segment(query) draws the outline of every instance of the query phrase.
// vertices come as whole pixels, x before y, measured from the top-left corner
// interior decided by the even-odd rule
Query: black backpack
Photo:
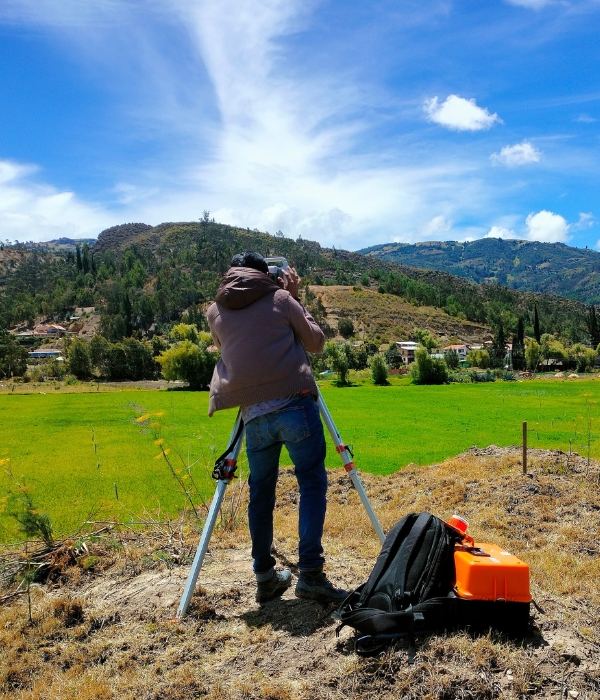
[[[514,634],[521,634],[527,629],[529,618],[529,603],[459,599],[453,591],[454,571],[454,548],[462,539],[462,535],[434,515],[424,512],[405,516],[392,528],[386,538],[369,579],[346,598],[334,616],[342,623],[338,630],[347,625],[353,627],[360,635],[355,645],[358,653],[376,653],[391,639],[406,636],[410,640],[409,659],[414,658],[414,634],[422,632],[431,632],[461,627],[477,630],[492,628]]]

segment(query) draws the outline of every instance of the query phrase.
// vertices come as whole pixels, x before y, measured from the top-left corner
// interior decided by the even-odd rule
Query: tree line
[[[169,335],[177,324],[193,325],[199,333],[208,330],[203,310],[213,298],[232,255],[240,250],[257,249],[266,255],[283,254],[300,272],[306,283],[306,305],[329,337],[335,336],[320,296],[310,289],[319,284],[344,284],[375,288],[382,294],[395,294],[418,306],[434,306],[457,318],[488,324],[495,342],[490,352],[490,365],[498,364],[506,343],[513,341],[513,358],[527,366],[525,338],[535,338],[542,358],[549,353],[559,356],[561,343],[569,358],[570,348],[585,343],[596,347],[600,341],[595,309],[567,299],[521,293],[495,285],[475,285],[443,273],[402,268],[402,273],[373,259],[344,251],[322,249],[318,243],[269,234],[217,224],[206,211],[199,222],[162,225],[154,228],[143,225],[113,228],[92,246],[84,243],[65,253],[38,246],[4,246],[0,260],[0,327],[3,339],[0,343],[0,376],[21,374],[28,357],[7,337],[6,330],[22,322],[30,326],[41,319],[68,323],[76,307],[94,307],[100,315],[99,335],[105,359],[98,360],[98,350],[89,346],[89,375],[104,378],[149,378],[165,371],[155,347],[149,336],[160,336],[167,345],[174,344]],[[337,329],[344,338],[352,338],[354,330],[348,318]],[[119,228],[128,229],[124,245],[120,245]],[[84,377],[88,364],[83,356],[80,374]],[[86,355],[77,342],[75,354]],[[552,336],[542,346],[542,335]]]

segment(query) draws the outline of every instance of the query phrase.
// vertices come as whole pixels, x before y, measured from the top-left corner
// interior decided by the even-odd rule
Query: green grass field
[[[191,473],[208,496],[214,489],[207,467],[226,446],[236,411],[218,412],[211,420],[206,416],[208,394],[179,391],[135,391],[61,394],[0,394],[0,477],[0,498],[14,486],[5,470],[9,468],[17,480],[28,485],[35,505],[50,515],[57,533],[71,532],[87,518],[99,520],[116,515],[120,520],[143,519],[145,511],[176,516],[184,501],[162,458],[155,440],[161,436],[175,464],[194,463]],[[542,380],[519,383],[459,384],[437,387],[420,387],[401,381],[390,387],[359,386],[341,389],[323,385],[322,392],[344,440],[353,446],[357,468],[386,475],[410,463],[429,465],[473,446],[521,444],[522,421],[529,421],[529,447],[571,449],[587,456],[588,448],[592,457],[600,458],[600,383],[596,381],[563,382]],[[14,522],[0,514],[0,541],[15,539]],[[337,467],[340,461],[330,443],[328,466]],[[135,419],[148,414],[149,418],[141,424]]]

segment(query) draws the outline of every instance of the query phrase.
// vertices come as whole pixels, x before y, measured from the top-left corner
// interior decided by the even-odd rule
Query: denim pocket
[[[300,406],[295,406],[279,411],[270,431],[274,438],[284,442],[295,443],[300,442],[310,436],[310,431],[304,407]]]
[[[251,451],[258,450],[263,445],[263,441],[259,427],[260,420],[256,419],[249,422],[246,426],[245,436],[247,449]]]

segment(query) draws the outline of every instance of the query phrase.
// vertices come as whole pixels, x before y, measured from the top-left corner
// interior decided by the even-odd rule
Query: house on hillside
[[[62,337],[68,333],[67,329],[60,325],[56,324],[40,324],[34,328],[34,334],[39,336]]]
[[[39,348],[39,349],[27,352],[30,359],[49,358],[58,358],[61,354],[61,350],[48,348]]]
[[[471,349],[470,345],[462,344],[453,344],[443,348],[443,353],[445,354],[449,352],[454,351],[458,354],[460,362],[466,361],[466,356]]]
[[[415,352],[418,347],[419,343],[412,341],[397,341],[395,344],[401,355],[403,361],[405,365],[407,365],[415,361]]]

